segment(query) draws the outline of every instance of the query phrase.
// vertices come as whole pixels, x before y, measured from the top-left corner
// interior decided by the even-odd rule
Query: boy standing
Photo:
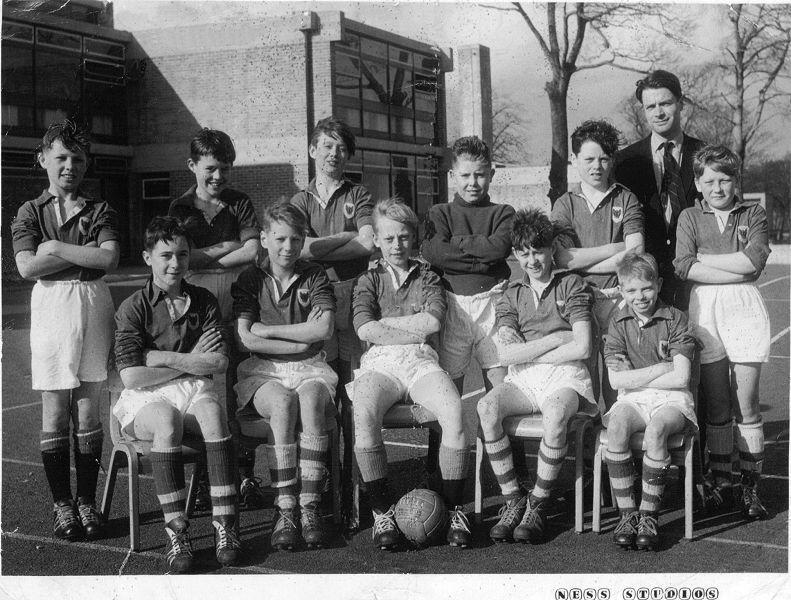
[[[619,286],[625,305],[614,316],[604,348],[605,361],[613,387],[618,390],[618,399],[602,420],[607,429],[607,463],[616,502],[621,514],[621,520],[614,533],[613,542],[625,548],[654,549],[659,546],[658,517],[667,469],[670,463],[667,441],[670,436],[697,425],[694,402],[689,385],[695,341],[689,331],[685,314],[659,299],[660,280],[656,260],[650,254],[628,253],[617,266]],[[642,468],[642,495],[638,512],[635,502],[633,484],[635,468],[629,444],[632,433],[644,431],[645,450]]]
[[[322,267],[299,259],[309,226],[302,212],[292,204],[274,204],[264,210],[261,243],[268,253],[261,263],[247,268],[232,286],[233,306],[236,317],[236,337],[240,348],[251,356],[239,364],[236,388],[240,417],[268,418],[274,443],[266,448],[272,483],[278,494],[275,501],[279,516],[272,533],[271,546],[281,550],[291,550],[301,542],[297,523],[301,523],[301,537],[308,547],[321,547],[327,543],[319,506],[327,474],[326,463],[329,445],[327,411],[334,413],[333,400],[338,377],[326,362],[322,349],[324,342],[332,336],[336,305],[330,282]],[[297,444],[296,433],[298,422],[302,425]]]
[[[145,232],[143,258],[153,274],[144,286],[124,301],[116,313],[115,357],[117,369],[125,387],[113,409],[123,433],[130,438],[152,442],[150,456],[157,495],[163,511],[168,539],[167,561],[171,570],[180,573],[189,571],[194,564],[186,514],[186,490],[181,449],[183,432],[199,436],[205,443],[207,468],[209,477],[217,560],[222,565],[236,564],[242,547],[237,536],[235,473],[233,446],[224,411],[210,376],[224,372],[227,367],[227,349],[217,300],[211,293],[184,280],[189,267],[190,247],[186,231],[175,217],[154,217]]]
[[[95,490],[102,452],[103,432],[99,419],[102,388],[107,376],[106,366],[113,335],[113,304],[108,287],[100,277],[117,266],[119,255],[117,213],[105,202],[86,197],[79,192],[87,169],[90,143],[86,132],[70,120],[49,126],[37,151],[38,164],[47,172],[49,187],[36,199],[23,204],[11,226],[16,265],[24,279],[36,280],[31,299],[31,330],[32,388],[42,393],[42,427],[40,441],[42,461],[54,502],[54,535],[70,541],[99,538],[102,532],[101,518],[95,507]],[[70,486],[69,421],[74,423],[74,450],[77,479],[77,504],[73,500]]]

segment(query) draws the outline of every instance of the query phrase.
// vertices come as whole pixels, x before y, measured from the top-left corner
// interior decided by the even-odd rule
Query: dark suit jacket
[[[680,308],[686,308],[686,299],[682,298],[674,299],[672,293],[675,286],[672,263],[675,252],[676,237],[675,232],[678,215],[675,215],[669,228],[665,225],[663,208],[661,203],[654,173],[650,136],[619,151],[615,156],[614,179],[626,187],[636,195],[642,206],[645,217],[644,234],[646,251],[652,254],[658,261],[668,294],[666,300]],[[698,193],[695,187],[692,165],[694,154],[705,145],[705,142],[684,134],[680,169],[684,193],[681,210],[693,206]]]

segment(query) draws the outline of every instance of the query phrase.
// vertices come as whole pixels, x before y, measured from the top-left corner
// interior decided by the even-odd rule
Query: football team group
[[[726,147],[709,145],[682,133],[682,90],[677,76],[659,69],[638,82],[636,92],[652,134],[619,151],[619,132],[606,121],[585,121],[571,134],[572,165],[581,180],[555,201],[550,214],[494,203],[487,192],[494,173],[489,147],[475,136],[459,138],[452,146],[453,201],[430,207],[419,239],[417,214],[400,198],[373,199],[364,186],[344,178],[344,168],[355,150],[355,136],[346,124],[330,116],[317,122],[308,145],[316,176],[288,202],[271,202],[257,215],[249,196],[228,186],[236,152],[228,134],[205,128],[192,139],[187,165],[196,183],[145,227],[142,255],[151,277],[115,310],[104,276],[119,261],[119,216],[107,202],[85,196],[80,187],[90,159],[88,134],[70,120],[51,125],[36,153],[50,186],[20,208],[11,229],[19,274],[35,282],[31,299],[32,388],[42,392],[41,458],[54,503],[54,535],[69,540],[101,538],[105,526],[94,502],[104,436],[99,407],[106,395],[108,372],[118,374],[123,388],[110,409],[124,438],[149,442],[153,480],[164,517],[169,572],[189,572],[193,565],[182,449],[183,436],[200,438],[205,448],[205,485],[219,564],[232,566],[244,556],[237,519],[239,505],[262,506],[261,478],[255,476],[255,448],[240,442],[240,422],[266,420],[270,434],[264,449],[277,513],[270,541],[273,549],[320,548],[329,542],[320,498],[327,482],[331,432],[341,412],[346,447],[357,465],[373,514],[373,544],[387,550],[401,543],[388,484],[382,417],[394,404],[409,400],[434,414],[441,427],[438,490],[448,508],[447,543],[467,547],[474,538],[462,505],[471,444],[463,426],[461,391],[473,357],[482,369],[486,392],[477,405],[483,446],[505,500],[489,536],[496,541],[540,542],[545,537],[548,502],[566,454],[568,422],[579,413],[600,419],[607,432],[606,462],[620,517],[612,539],[618,546],[651,549],[661,544],[657,520],[669,464],[668,437],[681,433],[700,438],[702,500],[712,508],[737,503],[749,519],[768,516],[757,494],[765,444],[757,390],[761,366],[769,357],[768,313],[755,286],[770,253],[765,210],[739,200],[739,159]],[[521,488],[503,418],[540,413],[543,427],[532,490]],[[630,437],[644,433],[645,452],[636,465],[630,450]],[[76,471],[76,494],[71,493],[70,430]],[[512,278],[507,260],[512,254],[524,273]]]

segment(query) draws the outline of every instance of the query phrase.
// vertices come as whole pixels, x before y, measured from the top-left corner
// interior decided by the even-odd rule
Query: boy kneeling
[[[187,234],[178,220],[172,217],[155,217],[145,231],[143,258],[153,274],[147,283],[123,302],[116,313],[115,357],[117,367],[125,388],[113,409],[124,434],[132,438],[152,442],[150,457],[157,495],[163,510],[168,538],[167,561],[172,572],[187,572],[192,566],[192,552],[186,516],[186,491],[181,449],[183,432],[193,434],[204,439],[211,496],[217,560],[225,566],[237,563],[241,549],[236,530],[236,489],[234,483],[236,469],[232,442],[226,421],[225,412],[209,376],[224,372],[227,366],[227,346],[222,334],[220,310],[216,299],[209,291],[183,281],[189,266],[190,246]]]
[[[688,329],[688,321],[684,313],[659,299],[661,282],[656,261],[650,254],[629,252],[617,266],[619,288],[626,305],[613,315],[604,349],[605,362],[613,388],[618,390],[617,401],[602,419],[607,429],[608,444],[606,456],[610,479],[622,519],[614,531],[613,541],[620,546],[654,550],[659,544],[657,517],[664,488],[665,475],[670,462],[667,441],[670,436],[697,425],[692,394],[688,389],[695,342]],[[633,492],[635,470],[629,443],[632,433],[644,431],[645,452],[643,458],[641,503],[637,511]]]

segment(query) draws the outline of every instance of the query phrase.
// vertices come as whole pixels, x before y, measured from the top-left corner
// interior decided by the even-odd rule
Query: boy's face
[[[304,244],[305,236],[285,222],[273,221],[267,229],[261,231],[261,244],[267,250],[271,264],[288,271],[292,270],[294,265],[299,258]]]
[[[391,265],[403,269],[408,269],[408,262],[414,243],[414,233],[408,225],[388,218],[378,218],[375,225],[374,243],[381,250],[383,258]]]
[[[451,172],[452,178],[458,195],[466,202],[472,204],[480,203],[487,193],[495,170],[485,161],[465,155],[460,155],[455,159]]]
[[[38,157],[40,166],[46,170],[49,181],[51,187],[55,187],[57,192],[72,192],[77,190],[83,179],[86,172],[88,163],[86,154],[81,151],[72,151],[65,147],[60,139],[56,139],[51,146],[42,150]]]
[[[661,285],[661,278],[657,281],[649,281],[635,276],[625,278],[619,286],[620,291],[627,305],[631,307],[636,314],[647,317],[653,315]]]
[[[529,247],[520,249],[514,248],[513,253],[523,271],[527,274],[530,280],[544,283],[548,282],[551,276],[553,263],[553,251],[552,247],[538,248]]]
[[[604,152],[600,145],[596,141],[588,140],[582,144],[578,153],[572,155],[572,163],[577,169],[582,181],[599,191],[604,191],[608,188],[610,174],[612,167],[612,157]]]
[[[180,288],[181,282],[189,268],[190,248],[187,239],[182,236],[176,236],[170,241],[159,240],[150,251],[144,250],[143,257],[145,262],[151,269],[154,283],[163,290]]]
[[[645,88],[642,93],[642,105],[648,124],[654,132],[666,138],[674,137],[681,132],[681,115],[682,103],[668,88]]]
[[[700,178],[695,178],[695,183],[697,188],[711,208],[722,210],[728,210],[733,207],[736,189],[736,183],[735,178],[722,172],[715,170],[710,166],[706,166]]]
[[[188,168],[192,171],[195,176],[198,196],[204,198],[217,199],[229,183],[230,172],[233,164],[220,161],[211,155],[204,155],[199,157],[196,163],[192,158],[188,159]]]
[[[333,136],[322,133],[319,137],[315,146],[311,145],[309,148],[309,154],[315,163],[316,171],[334,180],[339,180],[342,178],[349,155],[347,146],[340,137]]]

